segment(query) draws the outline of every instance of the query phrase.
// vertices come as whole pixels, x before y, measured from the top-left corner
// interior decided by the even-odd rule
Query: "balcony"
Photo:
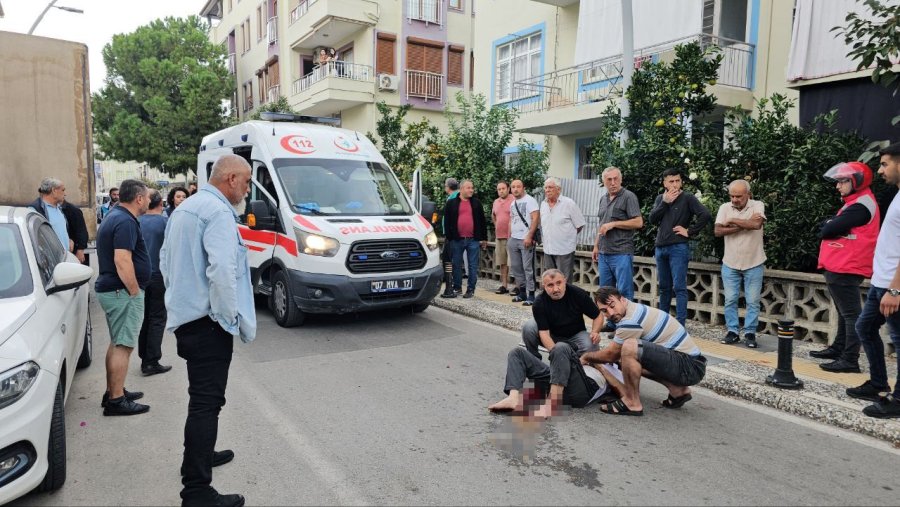
[[[232,76],[236,74],[236,56],[233,52],[228,54],[228,68],[229,72]]]
[[[378,19],[378,4],[369,0],[303,0],[290,12],[290,22],[285,36],[292,49],[312,49],[322,46],[331,46],[347,39],[359,31],[368,27],[374,27]]]
[[[559,7],[567,7],[578,3],[580,0],[532,0],[536,2],[542,3]]]
[[[415,20],[427,23],[436,24],[442,27],[443,21],[444,4],[443,0],[407,0],[407,19],[410,21]]]
[[[405,86],[407,99],[412,97],[425,99],[426,103],[429,100],[437,100],[443,104],[444,75],[422,71],[414,70],[406,70],[406,81]]]
[[[277,101],[280,96],[281,96],[280,91],[280,85],[272,85],[267,90],[267,102],[271,103]]]
[[[293,82],[290,103],[299,113],[317,116],[326,116],[362,104],[374,103],[375,70],[370,66],[341,61],[333,61],[315,68],[312,72]]]
[[[602,114],[609,102],[621,98],[622,56],[618,55],[514,82],[512,92],[512,99],[508,104],[519,111],[520,117],[517,128],[520,132],[555,135],[567,135],[600,129],[602,121]],[[752,103],[751,87],[755,47],[748,43],[701,34],[645,48],[635,50],[635,68],[639,68],[644,62],[670,62],[674,60],[676,45],[699,41],[703,48],[714,46],[721,49],[723,56],[717,82],[713,89],[719,104],[728,107]]]
[[[277,16],[269,18],[267,23],[266,30],[268,42],[271,45],[277,43]]]

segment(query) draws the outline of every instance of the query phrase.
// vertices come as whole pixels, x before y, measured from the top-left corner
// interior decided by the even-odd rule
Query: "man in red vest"
[[[823,223],[819,235],[822,239],[817,267],[824,270],[824,276],[833,301],[838,312],[837,332],[832,344],[822,350],[809,352],[812,357],[834,360],[818,365],[824,370],[834,372],[860,372],[858,360],[861,345],[855,326],[861,310],[860,286],[864,278],[872,277],[874,251],[879,232],[879,209],[874,195],[870,188],[873,178],[872,172],[868,166],[860,162],[838,163],[826,172],[824,178],[834,183],[844,202],[837,214]]]

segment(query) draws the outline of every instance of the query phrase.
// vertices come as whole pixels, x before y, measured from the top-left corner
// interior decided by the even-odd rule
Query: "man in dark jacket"
[[[70,244],[72,251],[82,264],[90,265],[84,252],[87,247],[89,236],[82,210],[68,201],[64,201],[60,207],[67,222],[67,228],[70,240]]]
[[[666,191],[657,197],[649,217],[650,224],[658,226],[655,254],[660,295],[659,309],[668,314],[674,289],[676,300],[676,318],[681,325],[685,325],[687,314],[688,293],[686,281],[688,264],[690,257],[690,240],[695,238],[711,221],[711,214],[693,194],[683,192],[681,173],[676,169],[670,169],[663,173],[663,183]]]
[[[79,261],[87,265],[84,252],[88,242],[88,233],[82,212],[78,207],[66,201],[65,186],[60,180],[53,178],[44,178],[39,189],[40,197],[29,205],[44,217],[54,228],[55,232],[60,236],[64,224],[65,237],[66,241],[63,245],[65,249],[75,254]],[[59,238],[63,242],[63,234]]]
[[[450,243],[453,262],[453,277],[454,289],[460,290],[462,282],[463,258],[463,253],[467,254],[468,268],[468,288],[463,298],[473,298],[477,279],[479,256],[479,244],[481,249],[486,249],[487,241],[486,220],[482,204],[474,195],[474,186],[472,180],[464,180],[460,186],[459,195],[447,202],[444,222],[446,238]]]

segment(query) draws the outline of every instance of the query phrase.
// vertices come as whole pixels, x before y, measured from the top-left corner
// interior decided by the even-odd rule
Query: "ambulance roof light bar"
[[[339,126],[340,122],[339,118],[313,116],[293,114],[294,113],[272,112],[262,112],[260,115],[261,120],[275,122],[287,122],[310,123],[317,123],[336,126]]]

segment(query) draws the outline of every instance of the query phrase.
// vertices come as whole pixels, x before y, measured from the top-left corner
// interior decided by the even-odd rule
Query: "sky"
[[[51,8],[35,30],[33,35],[86,43],[89,49],[90,85],[92,91],[97,91],[103,86],[106,70],[102,60],[102,48],[112,40],[113,35],[132,32],[138,27],[165,16],[184,17],[199,13],[206,1],[198,0],[57,0],[56,5],[81,9],[83,14],[74,13]],[[0,31],[26,33],[50,0],[0,0],[5,17],[0,18]]]

